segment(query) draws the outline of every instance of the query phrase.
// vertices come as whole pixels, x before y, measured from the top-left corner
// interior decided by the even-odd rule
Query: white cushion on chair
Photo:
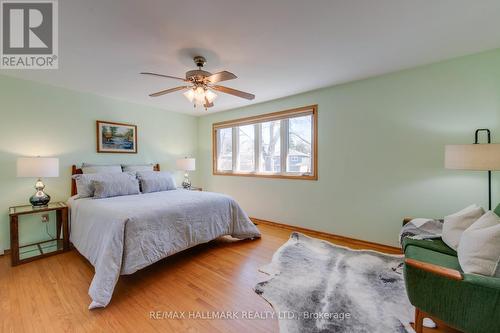
[[[462,269],[465,273],[471,273],[491,276],[500,277],[500,217],[493,212],[489,211],[479,219],[471,226],[463,232],[457,251],[459,263]]]
[[[447,216],[444,219],[442,234],[442,238],[445,243],[450,247],[455,250],[457,250],[462,234],[465,230],[469,227],[485,213],[483,208],[473,204],[458,212]]]

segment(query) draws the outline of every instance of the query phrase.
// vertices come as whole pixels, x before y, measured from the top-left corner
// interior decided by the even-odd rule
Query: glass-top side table
[[[16,206],[9,208],[10,226],[11,252],[11,264],[14,266],[52,255],[64,252],[70,250],[69,243],[68,206],[63,202],[54,202],[45,207],[34,207],[30,205]],[[20,246],[19,243],[19,225],[20,221],[19,216],[37,213],[56,211],[56,238],[52,239]]]

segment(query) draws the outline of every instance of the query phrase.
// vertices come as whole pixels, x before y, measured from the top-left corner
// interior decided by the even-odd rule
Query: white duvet
[[[178,190],[101,199],[83,198],[77,200],[74,196],[68,200],[71,217],[70,239],[78,251],[89,260],[95,268],[95,274],[89,289],[89,294],[92,299],[89,309],[108,306],[116,284],[120,275],[131,274],[163,258],[196,245],[207,242],[223,235],[228,235],[241,239],[261,237],[259,231],[234,199],[228,196],[209,192]]]

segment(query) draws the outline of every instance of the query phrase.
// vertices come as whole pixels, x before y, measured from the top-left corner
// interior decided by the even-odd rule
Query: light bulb
[[[194,92],[194,103],[197,105],[203,105],[205,102],[205,91],[203,87],[197,87]]]
[[[195,94],[194,93],[193,89],[190,89],[182,94],[191,102],[193,102]]]
[[[209,105],[211,103],[217,98],[217,95],[213,92],[201,86],[197,86],[199,87],[194,87],[183,93],[183,94],[192,104],[193,102],[195,106],[197,105],[201,106],[207,104],[207,100]]]
[[[217,95],[213,92],[212,91],[207,89],[205,93],[205,96],[208,101],[208,103],[212,103],[217,97]]]

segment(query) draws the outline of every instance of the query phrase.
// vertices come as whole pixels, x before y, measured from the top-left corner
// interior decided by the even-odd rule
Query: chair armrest
[[[411,217],[404,217],[403,220],[402,226],[403,224],[403,226],[410,222],[413,218]]]
[[[404,217],[403,220],[402,226],[406,225],[408,223],[415,218],[411,217]]]
[[[413,267],[419,269],[441,276],[448,279],[455,280],[463,280],[463,276],[459,271],[452,269],[420,261],[413,259],[408,258],[404,260],[406,264]]]
[[[464,274],[464,282],[472,284],[493,290],[497,291],[500,290],[500,277],[495,277],[485,276],[474,274]]]

